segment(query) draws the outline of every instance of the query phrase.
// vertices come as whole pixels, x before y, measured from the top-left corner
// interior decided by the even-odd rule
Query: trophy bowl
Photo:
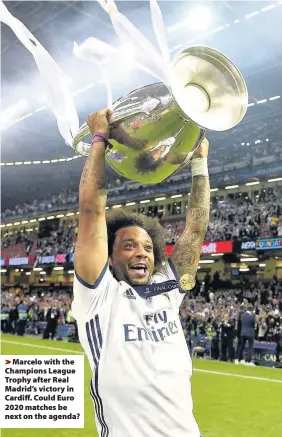
[[[200,46],[184,49],[176,58],[173,64],[169,89],[164,83],[157,83],[139,88],[122,97],[114,103],[114,108],[110,121],[110,139],[111,145],[106,148],[106,161],[118,174],[128,179],[146,184],[154,184],[162,182],[185,166],[190,160],[206,134],[206,130],[222,131],[230,129],[238,124],[246,113],[248,102],[248,94],[245,82],[237,67],[223,54],[211,48]],[[87,156],[92,145],[83,141],[90,131],[86,122],[80,129],[73,142],[73,147],[78,154]]]

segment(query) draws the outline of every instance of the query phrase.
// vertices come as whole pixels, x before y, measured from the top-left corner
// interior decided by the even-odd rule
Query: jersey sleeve
[[[159,283],[171,280],[174,280],[178,282],[180,278],[177,272],[171,259],[169,258],[168,258],[159,271],[154,275],[152,279],[156,282]],[[179,288],[176,288],[169,293],[174,294],[176,307],[177,306],[178,308],[181,304],[186,293],[179,290]]]
[[[72,310],[76,319],[78,320],[82,317],[85,318],[91,316],[93,313],[98,311],[104,303],[110,304],[114,296],[114,292],[118,287],[118,282],[113,276],[109,269],[108,261],[94,285],[89,284],[85,281],[75,272],[73,286],[73,292],[74,298],[72,304]]]

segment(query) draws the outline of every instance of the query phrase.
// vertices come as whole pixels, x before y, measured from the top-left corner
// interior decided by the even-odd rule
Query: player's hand
[[[207,138],[204,138],[200,145],[197,149],[193,155],[192,159],[201,158],[206,158],[208,157],[209,147],[209,140],[208,142]]]
[[[103,133],[104,135],[108,137],[109,135],[109,121],[108,121],[112,113],[109,109],[105,109],[97,112],[93,113],[88,116],[88,120],[87,123],[89,127],[91,132],[93,135],[97,132]]]

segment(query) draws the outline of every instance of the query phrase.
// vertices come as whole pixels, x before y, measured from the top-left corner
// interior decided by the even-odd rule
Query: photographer
[[[270,313],[266,320],[267,325],[266,340],[268,342],[273,342],[275,341],[276,325],[276,319],[274,314],[272,313]]]

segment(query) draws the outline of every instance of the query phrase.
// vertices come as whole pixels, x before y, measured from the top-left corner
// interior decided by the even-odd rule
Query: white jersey
[[[74,283],[74,298],[72,309],[77,321],[80,341],[87,355],[93,374],[90,386],[90,392],[94,403],[97,429],[100,437],[200,437],[198,426],[194,418],[190,381],[192,365],[179,317],[179,308],[184,295],[179,292],[176,281],[178,277],[170,260],[152,277],[151,284],[157,285],[133,287],[122,281],[118,282],[112,275],[107,264],[95,285],[91,287],[75,274]],[[159,293],[150,297],[145,297],[150,287]]]

